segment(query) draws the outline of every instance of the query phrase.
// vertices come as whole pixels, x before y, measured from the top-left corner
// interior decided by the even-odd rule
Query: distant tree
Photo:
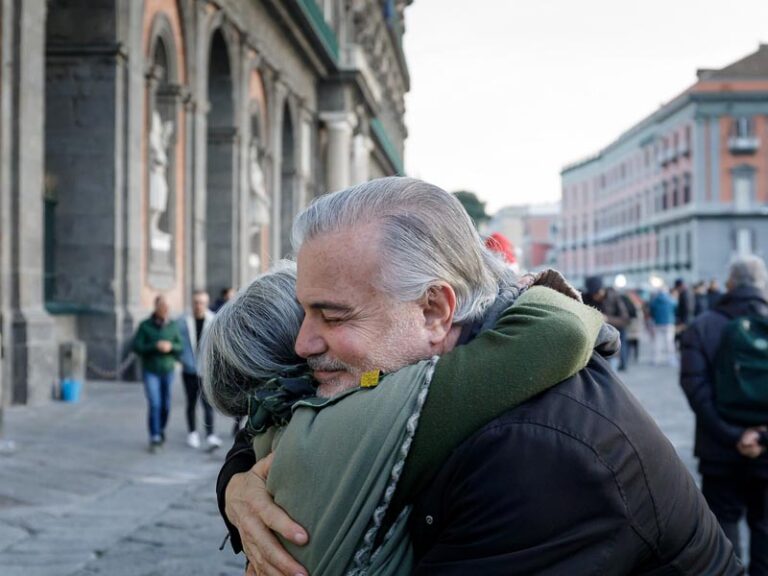
[[[461,203],[474,222],[477,228],[482,223],[490,219],[490,216],[486,213],[485,206],[485,202],[481,202],[475,193],[467,191],[457,191],[452,193]]]

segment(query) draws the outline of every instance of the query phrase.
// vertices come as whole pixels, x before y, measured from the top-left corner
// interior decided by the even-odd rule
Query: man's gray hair
[[[728,284],[730,289],[741,287],[750,287],[757,288],[761,290],[768,290],[768,273],[766,269],[766,265],[763,259],[754,255],[735,258],[730,264]]]
[[[388,177],[371,181],[317,198],[297,216],[293,228],[293,248],[297,253],[303,243],[319,235],[355,229],[370,224],[376,224],[381,234],[381,272],[379,283],[385,292],[400,301],[413,301],[422,297],[432,285],[440,281],[448,283],[456,293],[457,301],[454,323],[476,320],[497,297],[500,286],[514,281],[514,275],[503,263],[485,248],[468,214],[456,198],[438,187],[416,179],[403,177]]]
[[[249,286],[238,293],[226,306],[222,307],[206,329],[198,357],[202,364],[200,372],[204,391],[211,404],[224,414],[237,417],[246,415],[248,411],[248,396],[257,386],[305,362],[295,353],[294,346],[304,315],[303,311],[295,296],[296,272],[295,262],[281,261],[271,270],[253,280]]]

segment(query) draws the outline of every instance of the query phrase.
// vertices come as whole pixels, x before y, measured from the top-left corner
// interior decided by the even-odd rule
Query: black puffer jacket
[[[695,454],[700,460],[700,471],[704,474],[725,474],[735,465],[744,466],[760,476],[768,479],[768,453],[755,460],[741,456],[737,450],[736,445],[745,429],[743,426],[727,422],[716,411],[713,375],[715,357],[719,347],[724,329],[730,319],[747,315],[768,315],[768,302],[764,293],[758,289],[743,287],[724,294],[713,310],[709,310],[696,319],[681,337],[682,361],[680,383],[696,416],[696,431]]]
[[[605,360],[595,355],[586,369],[533,400],[510,411],[488,425],[457,449],[414,505],[410,530],[419,560],[417,573],[427,575],[682,575],[730,575],[743,573],[731,547],[675,450],[642,407],[612,373]]]

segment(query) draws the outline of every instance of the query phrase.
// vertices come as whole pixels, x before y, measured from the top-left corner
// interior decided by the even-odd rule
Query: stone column
[[[14,3],[3,0],[0,3],[0,77],[0,230],[9,230],[11,225],[10,204],[10,167],[11,147],[9,143],[10,137],[11,111],[10,104],[13,99],[13,87],[8,77],[12,71],[12,54],[14,24],[12,8]],[[11,363],[7,356],[11,340],[10,303],[10,239],[7,234],[0,234],[0,409],[10,401]]]
[[[251,132],[250,103],[249,97],[251,70],[254,60],[249,47],[250,37],[246,34],[241,40],[238,51],[239,61],[239,76],[241,80],[237,86],[239,107],[235,110],[235,121],[239,127],[239,131],[242,136],[239,141],[238,154],[238,189],[236,215],[237,236],[236,245],[236,260],[237,264],[235,286],[242,287],[250,280],[249,258],[250,250],[250,232],[248,222],[248,217],[250,208],[249,161],[249,153],[252,136]]]
[[[362,132],[354,136],[353,153],[353,167],[352,184],[357,184],[367,181],[370,177],[370,156],[374,147],[373,143],[369,137]]]
[[[188,202],[190,209],[190,219],[187,224],[190,228],[191,274],[191,286],[202,289],[207,287],[206,269],[207,263],[206,238],[206,228],[207,175],[206,171],[207,157],[207,138],[208,114],[210,107],[207,91],[208,73],[208,57],[209,43],[203,40],[208,36],[207,26],[206,3],[197,3],[191,12],[194,16],[194,33],[190,35],[191,47],[187,54],[191,69],[195,73],[189,77],[194,107],[194,113],[191,119],[193,126],[190,136],[192,151],[187,161],[191,164],[190,196]]]
[[[7,105],[3,109],[3,124],[9,122],[9,140],[2,154],[10,153],[8,188],[10,195],[10,234],[3,234],[10,241],[10,287],[11,329],[5,343],[12,365],[12,402],[17,403],[33,403],[51,398],[51,387],[58,374],[58,356],[53,321],[44,308],[43,272],[44,268],[43,219],[45,84],[45,63],[46,3],[20,2],[14,4],[19,12],[10,16],[19,24],[14,31],[14,51],[11,55],[12,66],[10,114],[6,115]]]
[[[306,207],[309,202],[314,195],[312,178],[313,140],[312,128],[313,124],[312,116],[312,112],[302,104],[300,108],[299,119],[299,140],[297,149],[298,153],[297,166],[298,170],[297,177],[297,197],[295,203],[298,212]]]
[[[114,194],[115,232],[113,254],[115,265],[113,274],[115,289],[114,297],[116,304],[113,327],[109,328],[109,318],[105,317],[103,328],[105,335],[109,330],[113,334],[104,345],[104,358],[93,358],[103,368],[117,368],[122,360],[129,355],[135,329],[147,314],[141,304],[143,266],[142,243],[142,201],[144,182],[144,139],[146,88],[146,65],[143,55],[143,31],[144,3],[120,0],[118,5],[118,43],[124,47],[116,63],[114,106],[114,133],[109,137],[115,144],[114,155],[115,173]],[[96,315],[81,316],[81,329],[85,334],[92,329],[94,337],[89,344],[89,356],[99,342],[100,330],[88,326],[89,319],[96,320]],[[119,379],[138,379],[140,375],[138,363],[134,363],[131,371],[118,375]]]
[[[353,131],[357,121],[353,114],[345,112],[327,112],[320,115],[321,120],[326,124],[328,135],[328,147],[326,173],[326,189],[330,192],[348,187],[351,182],[351,164]]]
[[[197,105],[190,90],[184,102],[184,118],[186,134],[186,140],[183,144],[184,148],[185,168],[184,176],[185,186],[183,190],[184,198],[184,213],[183,217],[184,227],[183,241],[184,249],[183,255],[184,275],[183,280],[186,288],[184,296],[185,302],[191,302],[191,292],[196,289],[197,284],[194,275],[194,253],[195,255],[193,210],[194,188],[194,156],[195,118]]]
[[[268,125],[271,130],[270,141],[273,149],[271,175],[269,183],[272,187],[271,250],[271,259],[276,262],[282,255],[281,234],[282,184],[282,156],[280,152],[282,148],[282,129],[283,119],[282,115],[288,90],[286,85],[280,81],[276,74],[269,73],[265,78],[269,92],[267,99],[269,110],[269,120]]]

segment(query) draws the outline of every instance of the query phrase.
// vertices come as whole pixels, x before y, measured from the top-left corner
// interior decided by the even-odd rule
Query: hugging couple
[[[618,351],[618,336],[556,271],[518,278],[485,248],[465,211],[453,196],[433,185],[408,177],[382,178],[318,198],[295,219],[293,234],[296,262],[281,262],[241,291],[213,320],[202,350],[205,392],[220,412],[247,419],[218,477],[217,494],[234,550],[248,556],[246,575],[412,574],[448,575],[743,574],[741,565],[676,452],[647,413],[612,372],[606,359]]]

